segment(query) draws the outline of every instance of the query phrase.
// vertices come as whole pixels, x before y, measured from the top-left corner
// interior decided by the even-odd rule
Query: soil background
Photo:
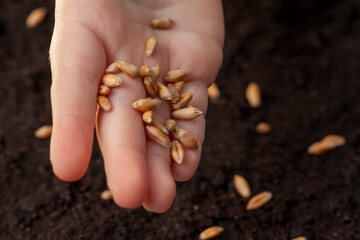
[[[42,124],[51,124],[50,89],[51,79],[48,61],[48,50],[53,27],[54,2],[45,0],[0,0],[0,239],[197,239],[201,230],[213,225],[223,226],[226,231],[217,239],[289,239],[303,235],[310,239],[360,239],[360,136],[359,132],[360,106],[360,2],[356,0],[323,0],[313,1],[291,0],[227,0],[223,2],[226,22],[226,39],[223,65],[216,81],[221,89],[221,99],[209,104],[206,135],[201,162],[198,171],[190,181],[179,184],[174,206],[166,214],[151,214],[142,209],[127,210],[117,207],[113,202],[100,200],[99,194],[107,187],[99,147],[95,144],[89,170],[83,179],[74,183],[63,183],[53,175],[48,156],[49,141],[35,138],[33,132]],[[254,211],[245,211],[246,201],[235,192],[232,179],[235,173],[248,178],[254,194],[267,190],[274,194],[272,201],[261,209]],[[312,143],[331,133],[347,137],[345,146],[322,156],[309,156],[305,150]],[[258,109],[250,108],[244,97],[245,88],[250,81],[256,81],[261,86],[263,105]],[[33,9],[44,5],[49,11],[46,21],[31,31],[25,27],[26,16]],[[259,121],[267,121],[272,127],[272,132],[266,135],[257,135],[254,129]]]

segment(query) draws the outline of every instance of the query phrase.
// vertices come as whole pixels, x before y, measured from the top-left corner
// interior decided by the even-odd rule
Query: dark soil
[[[178,184],[178,192],[173,207],[165,214],[151,214],[142,209],[130,210],[121,209],[110,201],[101,201],[98,194],[107,187],[99,147],[95,145],[89,172],[80,182],[64,184],[53,175],[48,158],[49,141],[34,138],[33,132],[41,125],[52,123],[49,94],[50,76],[48,53],[54,18],[52,14],[37,28],[30,30],[25,27],[26,16],[35,7],[46,6],[51,14],[54,9],[54,2],[45,0],[0,0],[0,197],[0,239],[196,239],[204,228],[214,225],[221,225],[226,229],[219,239],[290,239],[301,235],[313,239],[360,239],[360,98],[360,2],[356,0],[322,0],[314,1],[292,0],[285,1],[259,0],[223,1],[227,28],[224,63],[217,80],[222,95],[218,102],[210,104],[207,116],[207,129],[202,160],[196,175],[188,182]],[[260,210],[244,211],[246,203],[234,190],[232,179],[234,174],[240,174],[248,178],[254,194],[266,190],[275,193],[272,201]],[[319,156],[307,155],[306,150],[309,145],[330,133],[340,134],[348,139],[346,145],[330,153]],[[258,82],[262,90],[263,103],[260,109],[251,109],[245,100],[244,91],[249,81]],[[261,136],[255,133],[254,128],[259,121],[267,121],[272,127],[272,133]]]

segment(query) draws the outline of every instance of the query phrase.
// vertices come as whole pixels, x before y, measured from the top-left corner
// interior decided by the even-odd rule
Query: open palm
[[[106,66],[117,60],[126,60],[138,66],[145,64],[151,67],[157,64],[161,65],[161,78],[170,70],[182,68],[187,69],[190,73],[186,80],[183,92],[192,92],[194,96],[191,104],[206,113],[207,103],[206,89],[215,78],[222,60],[222,47],[224,35],[221,2],[217,0],[180,0],[136,1],[114,0],[103,1],[91,0],[58,0],[56,4],[56,20],[50,53],[53,81],[51,91],[53,114],[53,132],[51,144],[51,160],[55,174],[64,181],[75,181],[82,177],[87,169],[91,153],[95,120],[97,90]],[[140,113],[131,107],[131,103],[146,96],[142,80],[130,78],[121,72],[124,83],[119,87],[113,89],[109,97],[113,107],[110,112],[102,112],[99,116],[99,131],[98,138],[104,158],[108,185],[114,196],[114,200],[120,207],[133,208],[142,204],[147,210],[155,212],[164,212],[170,207],[176,192],[175,181],[185,181],[192,177],[198,165],[204,133],[205,123],[203,115],[191,121],[177,121],[178,125],[185,129],[197,139],[200,146],[199,150],[186,149],[183,165],[174,164],[171,160],[169,149],[163,147],[146,137]],[[153,19],[169,15],[176,23],[170,30],[151,29],[150,24]],[[157,119],[162,122],[171,117],[168,104],[163,100],[161,105],[155,112]],[[152,36],[157,36],[158,44],[152,57],[147,57],[145,53],[145,41]]]

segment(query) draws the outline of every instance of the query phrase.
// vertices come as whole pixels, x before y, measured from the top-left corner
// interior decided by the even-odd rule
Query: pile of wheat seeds
[[[187,69],[175,69],[168,72],[162,80],[160,78],[161,72],[161,68],[159,64],[151,67],[144,65],[139,67],[125,60],[118,60],[108,66],[102,79],[101,85],[99,86],[97,102],[99,107],[104,111],[108,112],[113,108],[107,96],[110,94],[112,88],[120,86],[123,82],[123,79],[115,74],[122,72],[135,79],[140,78],[142,79],[147,94],[147,98],[140,99],[131,104],[133,108],[142,113],[142,118],[145,125],[145,130],[150,138],[162,146],[170,149],[171,156],[176,163],[181,165],[185,157],[185,152],[183,146],[192,149],[198,149],[198,143],[196,139],[184,129],[178,127],[174,119],[189,120],[193,119],[203,114],[203,112],[189,104],[193,96],[191,92],[182,93],[186,78],[189,73]],[[170,104],[172,110],[171,115],[173,119],[169,119],[163,123],[159,122],[156,118],[155,110],[162,103],[161,99]],[[152,21],[151,26],[156,29],[168,29],[173,26],[174,21],[168,17],[162,17]],[[157,46],[157,38],[151,35],[145,43],[145,53],[148,57],[152,56]]]

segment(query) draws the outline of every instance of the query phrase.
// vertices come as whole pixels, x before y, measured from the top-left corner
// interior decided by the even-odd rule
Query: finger
[[[185,83],[183,92],[193,92],[193,98],[190,104],[206,113],[207,105],[207,87],[214,81],[221,64],[222,58],[222,51],[218,44],[214,41],[210,41],[197,33],[183,32],[182,32],[169,36],[168,46],[169,50],[169,55],[174,57],[169,58],[169,63],[170,69],[177,69],[181,68],[189,70],[189,74],[185,80]],[[195,137],[198,141],[199,149],[195,150],[185,148],[185,158],[182,165],[178,165],[173,162],[171,170],[175,181],[185,181],[191,178],[197,169],[201,154],[201,146],[204,138],[205,128],[205,120],[203,115],[198,118],[188,121],[177,120],[177,124]]]
[[[143,207],[147,210],[151,212],[162,213],[167,211],[171,206],[175,196],[176,192],[176,186],[171,173],[170,168],[170,148],[165,148],[150,140],[149,140],[147,144],[147,153],[149,180],[148,182],[149,186],[148,193],[144,203],[143,202]]]
[[[124,81],[120,87],[112,89],[109,98],[112,104],[112,108],[110,112],[104,112],[100,111],[98,122],[98,138],[104,158],[105,168],[108,186],[114,196],[114,200],[119,206],[127,208],[135,208],[141,205],[145,198],[147,191],[147,168],[145,158],[145,138],[144,127],[141,118],[141,114],[132,108],[131,104],[140,98],[146,97],[141,79],[131,79],[121,72],[120,76]]]
[[[186,181],[190,179],[194,174],[198,166],[200,160],[203,140],[204,140],[205,128],[205,120],[204,115],[206,114],[207,104],[207,97],[206,92],[207,88],[204,83],[192,81],[185,84],[183,92],[193,92],[193,98],[190,105],[197,108],[203,112],[204,114],[192,120],[176,120],[177,126],[183,128],[190,134],[196,138],[198,142],[199,149],[195,150],[184,147],[185,153],[185,157],[182,164],[179,165],[172,161],[171,170],[174,180],[179,181]]]
[[[54,172],[60,179],[67,181],[74,181],[80,179],[85,173],[87,169],[91,153],[93,139],[94,121],[96,106],[96,101],[98,82],[105,67],[105,54],[101,43],[88,28],[83,25],[78,21],[65,19],[57,19],[50,49],[50,55],[52,74],[51,98],[53,114],[53,132],[51,140],[50,157]]]
[[[175,196],[176,192],[176,186],[171,173],[170,166],[171,165],[170,148],[166,148],[156,143],[148,137],[147,140],[147,148],[146,157],[148,164],[148,168],[149,178],[148,183],[149,187],[147,196],[142,206],[149,211],[158,213],[162,213],[168,210],[171,206]],[[155,113],[157,121],[163,124],[169,117],[169,108],[167,103],[163,102],[158,109],[157,108]]]

